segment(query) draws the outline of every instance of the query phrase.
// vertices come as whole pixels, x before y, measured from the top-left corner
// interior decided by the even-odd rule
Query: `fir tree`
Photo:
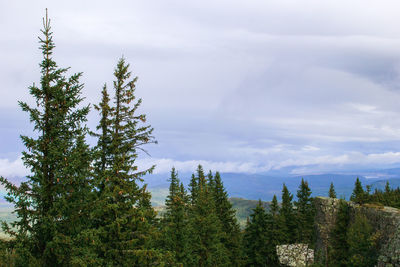
[[[83,86],[79,81],[82,74],[78,73],[67,77],[68,68],[59,68],[52,57],[54,45],[49,19],[46,11],[46,16],[43,20],[43,37],[39,38],[43,58],[40,65],[41,71],[40,86],[33,84],[29,89],[36,102],[36,107],[29,106],[26,102],[19,102],[22,110],[28,113],[34,126],[35,137],[21,136],[23,142],[27,150],[23,152],[22,159],[31,172],[26,181],[17,187],[4,178],[0,179],[8,192],[6,199],[14,205],[18,219],[10,227],[6,224],[3,225],[6,232],[15,238],[17,245],[17,251],[19,264],[24,265],[39,263],[46,266],[69,265],[75,256],[74,251],[74,241],[81,231],[85,229],[88,210],[86,196],[90,191],[89,181],[90,173],[89,169],[91,156],[84,137],[88,130],[84,124],[90,107],[78,108],[82,100],[81,93]]]
[[[392,191],[390,187],[389,181],[387,181],[385,185],[385,189],[384,193],[388,194]]]
[[[270,207],[270,211],[273,216],[277,216],[279,213],[279,207],[276,195],[274,195],[272,200],[271,203]]]
[[[280,244],[283,241],[282,236],[283,236],[282,229],[283,221],[282,223],[282,218],[279,214],[279,207],[276,195],[274,195],[270,205],[269,213],[267,213],[267,239],[268,254],[267,256],[268,266],[279,266],[279,263],[276,251],[276,246]]]
[[[335,198],[337,197],[336,194],[334,187],[333,182],[331,182],[329,190],[329,197],[331,198]]]
[[[164,245],[166,249],[174,253],[175,260],[176,264],[180,264],[183,266],[188,266],[191,262],[190,256],[191,254],[189,240],[189,230],[187,208],[187,197],[182,183],[180,183],[177,172],[176,172],[174,167],[171,172],[170,180],[169,194],[166,199],[166,213],[163,217],[162,222],[164,237]]]
[[[270,266],[267,257],[270,253],[269,248],[267,244],[268,240],[268,236],[267,231],[268,231],[267,216],[264,208],[260,199],[257,206],[254,210],[253,208],[253,213],[251,214],[246,226],[243,239],[244,243],[243,247],[245,252],[246,260],[246,266],[266,266],[264,267]]]
[[[197,177],[194,179],[198,181],[197,184],[196,197],[192,199],[193,203],[190,209],[191,248],[194,262],[193,266],[230,266],[228,252],[222,242],[223,235],[220,221],[216,213],[215,200],[214,202],[213,190],[209,186],[206,180],[202,166],[200,164],[197,169]]]
[[[297,242],[304,243],[308,243],[306,244],[312,245],[314,229],[314,222],[315,210],[311,196],[311,191],[309,187],[307,182],[302,179],[299,188],[297,192],[297,200],[295,203],[296,208],[297,230]]]
[[[383,199],[382,201],[384,205],[389,206],[393,206],[395,205],[393,197],[394,196],[393,192],[394,192],[390,187],[389,181],[387,181],[385,185],[385,189],[383,193]]]
[[[207,173],[207,178],[208,184],[211,190],[213,190],[213,194],[217,193],[215,192],[216,186],[216,182],[211,170],[210,169],[208,175]]]
[[[283,184],[282,195],[282,203],[280,211],[280,216],[283,224],[282,226],[283,242],[290,243],[291,243],[295,242],[296,236],[296,222],[292,202],[293,196],[289,191],[285,184]]]
[[[351,194],[350,200],[354,202],[359,204],[363,204],[365,201],[365,192],[360,181],[358,177],[357,177],[353,191],[352,196]]]
[[[278,257],[276,251],[276,246],[280,244],[281,236],[281,232],[279,216],[275,216],[270,212],[266,212],[266,252],[267,250],[266,256],[265,254],[267,266],[279,266],[279,262]]]
[[[101,133],[92,133],[92,135],[98,138],[98,142],[95,151],[95,172],[96,182],[95,187],[101,192],[104,188],[105,181],[107,173],[110,169],[112,163],[110,162],[112,135],[111,127],[112,123],[111,118],[111,113],[113,110],[110,106],[110,100],[106,85],[104,85],[102,92],[102,97],[101,101],[98,105],[94,105],[95,109],[99,112],[101,117],[99,124],[96,128]]]
[[[97,231],[100,239],[99,252],[99,257],[104,259],[107,264],[126,266],[135,264],[144,265],[161,259],[158,251],[153,251],[151,235],[155,233],[155,213],[150,204],[150,195],[147,191],[145,185],[141,188],[138,183],[143,181],[142,176],[152,172],[154,167],[140,171],[135,164],[139,151],[143,151],[143,145],[155,142],[152,133],[153,129],[149,126],[139,124],[146,122],[145,114],[136,114],[142,99],[137,100],[134,94],[137,77],[131,78],[130,65],[125,63],[125,59],[121,57],[114,72],[115,79],[113,83],[115,92],[114,99],[114,106],[110,109],[105,103],[106,96],[103,89],[103,100],[101,106],[102,114],[107,113],[109,118],[103,116],[98,128],[105,129],[104,124],[109,128],[110,134],[106,131],[102,132],[98,143],[102,144],[102,136],[110,136],[105,157],[105,169],[103,173],[104,179],[99,180],[104,182],[104,186],[100,186],[101,192],[93,217],[102,218]],[[99,164],[99,172],[102,172],[103,164]]]
[[[192,174],[191,179],[189,185],[190,196],[191,204],[194,204],[197,198],[198,194],[198,189],[199,185],[198,180],[195,176],[196,175]]]
[[[240,227],[237,221],[236,216],[236,212],[233,208],[231,203],[229,202],[228,195],[223,185],[219,172],[216,172],[214,179],[210,171],[209,176],[209,186],[213,188],[216,211],[218,217],[221,223],[223,235],[221,240],[224,245],[229,253],[230,261],[232,266],[240,266],[242,261],[241,250],[241,242]]]
[[[347,242],[346,236],[349,225],[350,218],[349,211],[349,207],[345,200],[340,200],[335,225],[330,234],[330,241],[331,246],[328,253],[327,262],[328,266],[337,266],[344,267],[348,266],[349,250],[349,246]]]
[[[349,248],[349,262],[351,266],[359,267],[364,266],[375,266],[377,259],[377,241],[378,235],[372,231],[374,230],[364,215],[357,213],[353,222],[348,229],[346,237]]]

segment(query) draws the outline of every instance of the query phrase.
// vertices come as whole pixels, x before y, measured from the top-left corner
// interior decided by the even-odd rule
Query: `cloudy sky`
[[[18,107],[17,100],[31,101],[27,87],[40,78],[38,64],[41,58],[37,40],[46,6],[52,21],[56,47],[54,58],[60,67],[70,66],[73,72],[83,72],[84,94],[88,103],[98,103],[102,86],[106,81],[111,87],[113,70],[119,57],[124,55],[138,77],[137,92],[143,99],[142,112],[146,113],[160,144],[147,147],[152,157],[142,156],[141,164],[158,163],[158,173],[168,172],[174,164],[180,171],[191,171],[199,162],[212,170],[260,173],[283,170],[295,174],[392,167],[400,167],[400,30],[399,1],[284,1],[207,1],[50,1],[10,1],[0,0],[1,55],[0,68],[0,175],[21,176],[27,173],[19,158],[23,147],[19,138],[19,134],[31,134],[32,129],[27,116]],[[93,128],[97,122],[96,114],[91,112],[89,124]]]

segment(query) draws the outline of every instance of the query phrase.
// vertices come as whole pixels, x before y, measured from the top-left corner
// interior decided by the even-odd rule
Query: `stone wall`
[[[375,231],[379,231],[381,237],[380,240],[380,246],[378,262],[378,266],[400,266],[400,210],[394,208],[368,204],[360,205],[350,202],[348,202],[350,207],[350,220],[354,220],[355,214],[360,213],[366,216],[369,222],[373,227]],[[318,197],[315,198],[316,212],[316,218],[315,222],[316,232],[316,245],[315,250],[316,261],[322,262],[326,255],[327,247],[329,244],[329,233],[335,224],[336,220],[337,210],[339,204],[339,200],[330,198]]]

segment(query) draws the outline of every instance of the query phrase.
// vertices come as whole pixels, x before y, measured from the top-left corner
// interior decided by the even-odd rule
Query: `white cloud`
[[[124,54],[132,65],[133,73],[139,76],[137,93],[143,98],[143,108],[155,130],[159,145],[149,150],[159,164],[158,171],[167,171],[175,164],[185,170],[192,170],[199,163],[224,171],[256,172],[293,165],[302,166],[317,164],[334,169],[344,164],[372,165],[377,164],[398,163],[397,156],[384,151],[400,151],[400,31],[399,2],[354,0],[350,7],[347,1],[322,2],[317,0],[307,1],[200,1],[153,1],[145,2],[113,1],[81,2],[72,0],[67,3],[44,0],[24,3],[13,1],[0,3],[1,42],[4,58],[0,63],[0,79],[5,90],[0,90],[0,107],[9,111],[0,113],[15,116],[18,100],[32,101],[26,86],[39,79],[38,63],[41,59],[36,37],[39,33],[44,8],[48,6],[52,20],[56,46],[54,57],[61,67],[71,66],[73,71],[83,71],[84,95],[90,103],[98,102],[102,85],[105,81],[111,86],[113,68],[119,55]],[[18,153],[14,144],[20,142],[17,134],[27,130],[28,122],[16,126],[0,116],[0,138],[10,144],[1,148],[1,154]],[[8,175],[24,173],[22,163],[0,159],[0,170]],[[7,169],[15,163],[14,170]]]
[[[292,168],[291,174],[308,174],[318,172],[324,172],[332,170],[342,170],[352,168],[374,167],[377,168],[390,166],[394,164],[400,164],[400,152],[391,151],[380,153],[371,153],[367,154],[355,151],[337,155],[319,155],[319,156],[301,153],[302,150],[311,153],[320,151],[314,147],[306,148],[302,148],[298,151],[281,151],[277,154],[273,154],[269,159],[260,159],[257,161],[220,161],[198,160],[177,160],[169,158],[151,158],[137,159],[136,164],[142,169],[147,168],[153,165],[156,165],[155,173],[169,173],[173,166],[180,172],[194,172],[199,164],[206,170],[225,172],[242,173],[264,173],[273,170],[279,170],[287,167]],[[6,178],[21,178],[30,173],[23,165],[21,158],[12,161],[5,159],[0,159],[0,175]],[[259,152],[253,152],[259,155]]]
[[[141,168],[144,168],[156,165],[155,173],[168,173],[173,166],[178,170],[184,172],[193,172],[199,164],[203,166],[205,170],[210,170],[223,172],[244,173],[258,173],[267,172],[271,170],[279,170],[288,167],[293,168],[292,174],[300,174],[327,171],[334,169],[339,170],[351,168],[369,167],[374,166],[375,168],[386,167],[395,164],[400,164],[400,152],[390,152],[365,154],[358,152],[350,152],[345,154],[335,155],[312,156],[297,154],[295,158],[289,153],[287,158],[280,161],[271,159],[257,162],[235,162],[229,161],[219,162],[215,162],[204,160],[188,160],[184,161],[162,158],[150,158],[136,161]],[[311,151],[318,151],[312,148]]]
[[[224,172],[245,173],[255,173],[268,171],[271,167],[258,166],[254,163],[250,162],[233,162],[229,161],[221,162],[215,162],[204,160],[190,160],[182,161],[170,159],[163,158],[159,159],[155,158],[148,158],[150,159],[140,160],[136,161],[141,168],[147,168],[153,165],[157,165],[154,173],[166,173],[170,172],[172,167],[175,167],[178,171],[185,172],[194,172],[199,164],[203,166],[204,169],[208,171],[208,170]]]
[[[20,157],[13,161],[12,161],[6,158],[0,159],[0,176],[2,176],[5,178],[19,177],[18,178],[24,177],[29,174],[29,172],[23,164],[23,162],[21,158]]]

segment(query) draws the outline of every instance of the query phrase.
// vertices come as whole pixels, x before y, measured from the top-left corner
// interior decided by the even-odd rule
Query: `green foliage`
[[[188,209],[188,197],[182,183],[180,183],[177,172],[176,172],[174,167],[171,172],[169,193],[166,200],[166,211],[162,219],[163,241],[164,245],[162,246],[167,250],[173,252],[174,258],[176,264],[182,264],[182,266],[188,266],[191,262],[190,239]]]
[[[373,266],[376,264],[378,247],[377,246],[379,238],[379,232],[375,232],[365,216],[359,212],[356,212],[354,216],[354,220],[350,221],[350,210],[348,204],[342,199],[339,204],[335,227],[333,229],[330,235],[330,243],[331,245],[329,249],[328,260],[329,265],[336,266]]]
[[[41,261],[43,265],[52,266],[68,265],[74,255],[72,244],[82,230],[87,228],[86,219],[88,217],[89,207],[86,197],[90,192],[89,184],[91,155],[85,140],[85,136],[88,131],[84,124],[90,107],[78,108],[82,100],[81,93],[83,86],[79,81],[81,73],[66,76],[68,68],[59,68],[52,58],[54,44],[49,20],[47,16],[43,20],[43,37],[39,37],[42,54],[40,86],[33,84],[29,90],[36,103],[35,108],[23,102],[19,102],[21,109],[28,113],[35,132],[34,137],[20,136],[27,150],[23,152],[22,159],[31,172],[26,181],[21,183],[19,188],[2,177],[0,181],[8,192],[6,200],[14,204],[17,220],[9,225],[3,223],[3,229],[6,233],[15,238],[15,251],[18,256],[16,262],[23,265],[34,262]]]
[[[350,200],[351,200],[359,204],[366,204],[373,205],[379,207],[383,205],[398,208],[400,208],[400,188],[392,189],[390,185],[388,180],[385,185],[384,191],[376,189],[371,195],[370,191],[370,187],[368,185],[366,191],[364,191],[361,184],[358,179],[357,179],[353,193]]]
[[[357,213],[353,222],[348,229],[346,237],[349,248],[349,261],[350,265],[355,267],[362,266],[375,266],[377,259],[377,242],[379,237],[379,233],[374,233],[373,229],[364,215]]]
[[[336,223],[330,234],[330,247],[328,253],[328,260],[329,266],[344,266],[342,267],[348,266],[349,250],[349,246],[347,242],[346,236],[348,227],[349,227],[350,221],[349,207],[345,200],[340,200],[338,208],[338,211],[336,219]]]
[[[400,208],[400,188],[394,189],[391,188],[389,183],[387,180],[384,191],[376,190],[373,194],[369,196],[368,201],[370,203],[380,204],[397,208]]]
[[[337,197],[334,187],[333,182],[331,182],[329,190],[329,197],[331,198],[335,198]]]
[[[383,191],[387,194],[388,194],[392,191],[391,190],[390,186],[389,181],[387,181],[385,187],[385,191]]]
[[[250,215],[251,214],[253,209],[257,206],[258,202],[257,200],[248,200],[246,199],[233,197],[229,199],[230,203],[232,204],[232,208],[234,209],[236,213],[236,217],[241,228],[242,229],[244,229],[246,225],[247,219]],[[270,209],[270,203],[268,202],[262,202],[265,209],[268,210]]]
[[[296,226],[297,232],[297,242],[302,243],[307,243],[312,247],[314,238],[314,225],[315,209],[313,201],[311,197],[311,191],[309,187],[307,182],[302,179],[299,188],[297,192],[297,201],[295,202],[296,212],[297,228]]]
[[[194,174],[192,174],[191,179],[189,185],[190,196],[191,204],[194,204],[196,199],[197,199],[198,193],[198,183],[199,183],[197,178],[196,178]]]
[[[277,216],[279,213],[279,207],[276,195],[274,195],[270,206],[270,211],[273,216]]]
[[[209,181],[209,185],[213,192],[214,198],[215,203],[216,213],[221,224],[222,236],[221,241],[227,250],[229,255],[231,266],[240,266],[242,261],[241,236],[240,231],[240,227],[237,221],[236,217],[236,213],[228,199],[228,195],[223,185],[219,172],[216,172],[214,179],[210,171],[208,177]]]
[[[155,142],[152,133],[153,129],[149,126],[141,126],[146,120],[145,115],[136,113],[141,103],[141,99],[137,100],[134,94],[137,77],[131,78],[131,73],[125,59],[121,57],[114,72],[115,79],[113,83],[114,87],[113,107],[109,107],[109,99],[105,86],[103,89],[101,102],[97,107],[101,115],[100,125],[96,128],[101,129],[97,147],[97,161],[95,167],[95,176],[98,196],[92,214],[94,229],[93,233],[97,240],[93,239],[91,243],[96,243],[95,249],[99,259],[103,259],[105,264],[125,266],[159,261],[161,256],[159,251],[154,250],[154,243],[158,238],[156,234],[156,214],[151,205],[151,196],[146,189],[146,185],[140,187],[138,182],[143,181],[142,176],[152,172],[154,166],[148,169],[139,171],[135,163],[138,156],[138,150],[143,150],[142,145]]]
[[[283,226],[282,218],[279,213],[279,208],[276,196],[274,194],[271,204],[269,213],[267,213],[267,235],[268,239],[267,241],[268,251],[267,259],[269,266],[278,266],[278,258],[276,252],[276,245],[282,244],[284,233],[283,235],[283,231],[282,224]]]
[[[268,255],[269,251],[267,244],[268,236],[267,231],[268,229],[266,212],[262,205],[260,200],[259,203],[251,215],[245,230],[244,237],[244,249],[246,257],[246,266],[269,266],[268,264],[266,255]]]
[[[351,194],[350,200],[356,203],[361,204],[365,203],[366,198],[366,194],[358,177],[357,177],[353,191],[352,196]]]
[[[293,208],[293,204],[292,202],[293,196],[289,191],[285,184],[283,184],[282,195],[282,203],[280,211],[280,219],[282,222],[282,238],[284,243],[289,244],[294,243],[296,239],[297,230],[296,228],[297,226],[295,218],[295,214]]]
[[[247,223],[243,240],[243,246],[245,254],[246,266],[279,266],[278,258],[276,252],[276,246],[286,241],[284,232],[285,230],[283,218],[279,213],[279,208],[276,196],[274,196],[270,206],[270,211],[266,212],[264,207],[261,201],[259,201],[257,207],[253,211]]]
[[[104,189],[106,181],[107,175],[106,171],[109,170],[112,163],[110,160],[111,151],[112,133],[111,129],[112,123],[110,116],[113,109],[110,106],[110,100],[106,85],[104,85],[102,92],[102,100],[98,105],[94,105],[95,109],[99,112],[101,117],[99,124],[96,128],[101,133],[92,133],[93,136],[98,138],[97,146],[94,149],[94,171],[95,181],[94,188],[98,190],[100,194]]]
[[[230,266],[228,252],[222,241],[223,237],[222,225],[216,212],[216,208],[213,190],[207,182],[202,166],[199,165],[197,171],[197,176],[195,177],[197,188],[192,188],[192,192],[196,192],[196,196],[191,196],[193,202],[190,208],[190,214],[191,246],[193,261],[194,259],[193,266]]]

